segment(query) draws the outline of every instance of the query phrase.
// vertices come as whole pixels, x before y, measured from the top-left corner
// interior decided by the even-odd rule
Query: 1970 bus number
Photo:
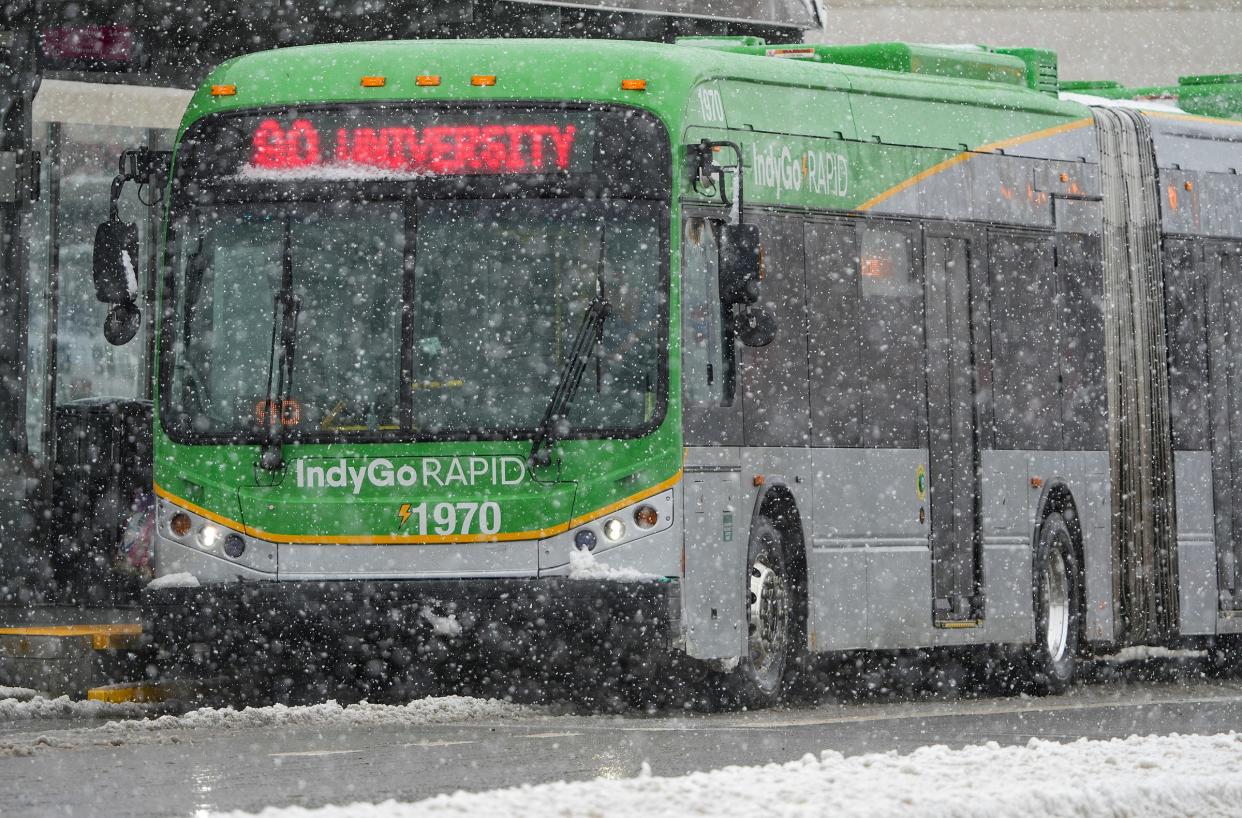
[[[425,502],[403,508],[408,515],[404,527],[420,535],[485,534],[497,534],[502,528],[501,508],[498,503],[489,501],[484,503],[466,502],[429,504]]]

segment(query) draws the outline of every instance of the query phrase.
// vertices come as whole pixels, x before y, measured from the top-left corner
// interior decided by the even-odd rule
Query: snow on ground
[[[1231,734],[1214,736],[1167,736],[1060,744],[1032,739],[1026,746],[1001,747],[994,743],[955,750],[942,746],[924,747],[904,756],[892,753],[845,757],[831,750],[787,764],[729,768],[670,778],[651,777],[647,765],[637,779],[546,784],[478,793],[459,792],[409,804],[390,802],[306,809],[301,807],[270,807],[257,814],[263,818],[423,818],[427,816],[614,816],[674,817],[759,815],[786,818],[888,816],[955,818],[1027,818],[1031,816],[1142,816],[1146,818],[1242,815],[1242,736]],[[216,813],[208,818],[245,818],[252,813]]]
[[[43,695],[41,692],[30,688],[4,686],[0,685],[0,700],[7,699],[29,700]]]
[[[404,705],[384,705],[365,702],[343,706],[334,701],[316,705],[248,707],[241,710],[230,708],[204,708],[191,711],[179,716],[165,715],[154,719],[110,722],[97,729],[103,731],[128,734],[177,729],[237,729],[306,726],[340,727],[394,725],[428,725],[496,718],[514,718],[542,716],[545,712],[541,708],[519,705],[493,699],[482,699],[459,696],[443,696],[416,700]]]
[[[66,696],[50,699],[37,695],[37,691],[29,691],[23,688],[0,688],[0,723],[44,719],[64,719],[81,718],[104,719],[141,717],[148,712],[148,706],[139,704],[118,704],[95,701],[75,701]],[[23,695],[10,695],[16,690]],[[36,693],[30,697],[24,693]]]
[[[1102,660],[1113,663],[1122,663],[1152,660],[1179,659],[1201,659],[1207,655],[1207,651],[1197,650],[1175,649],[1159,646],[1132,646],[1123,649],[1114,654],[1100,657]]]

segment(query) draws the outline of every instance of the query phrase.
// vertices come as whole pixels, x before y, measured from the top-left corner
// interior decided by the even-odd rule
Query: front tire
[[[790,565],[780,532],[768,518],[761,517],[755,521],[748,551],[746,586],[746,620],[748,631],[747,649],[732,675],[733,687],[742,706],[757,708],[772,706],[780,700],[785,687],[786,675],[797,654],[798,614],[796,599],[798,589],[790,571]]]
[[[1081,634],[1081,570],[1069,527],[1062,514],[1054,512],[1046,517],[1041,527],[1033,564],[1033,588],[1036,625],[1035,641],[1025,652],[1026,677],[1033,691],[1041,696],[1063,692],[1072,682],[1077,671]]]

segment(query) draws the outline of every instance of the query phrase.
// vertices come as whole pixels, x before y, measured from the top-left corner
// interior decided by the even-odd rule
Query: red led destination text
[[[263,120],[253,135],[252,167],[267,170],[288,170],[354,166],[414,175],[503,174],[538,173],[568,170],[577,129],[572,124],[561,126],[545,124],[494,125],[398,126],[339,128],[325,140],[310,119],[296,119],[287,129],[276,119]]]

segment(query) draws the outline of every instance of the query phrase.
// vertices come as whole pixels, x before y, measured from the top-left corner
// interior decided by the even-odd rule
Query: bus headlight
[[[625,536],[626,528],[624,523],[620,519],[612,518],[603,523],[603,532],[608,539],[615,542],[620,540]]]
[[[221,528],[209,523],[203,525],[198,534],[198,541],[200,546],[205,549],[210,549],[214,547],[221,537]]]

